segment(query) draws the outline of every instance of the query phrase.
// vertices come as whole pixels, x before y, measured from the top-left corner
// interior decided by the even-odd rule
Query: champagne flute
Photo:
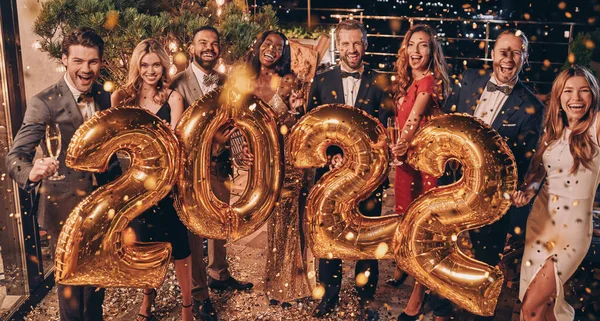
[[[46,124],[46,135],[45,139],[47,150],[50,155],[54,160],[58,160],[61,150],[61,133],[60,128],[58,123],[51,124]],[[54,181],[62,180],[66,177],[63,175],[59,175],[58,170],[51,176],[47,179]]]
[[[390,140],[390,144],[397,144],[399,137],[399,128],[396,123],[395,118],[396,117],[388,117],[387,122],[387,127],[388,139]],[[393,160],[388,164],[391,166],[399,166],[403,164],[404,163],[396,159],[396,157],[393,157]]]

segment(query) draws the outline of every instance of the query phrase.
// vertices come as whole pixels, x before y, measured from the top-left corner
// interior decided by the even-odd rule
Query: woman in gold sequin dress
[[[288,150],[287,137],[284,137],[285,147],[285,177],[283,189],[280,201],[268,221],[268,241],[265,289],[271,304],[277,304],[281,303],[283,307],[289,307],[291,301],[311,295],[313,277],[309,280],[308,271],[307,249],[302,229],[302,219],[300,201],[303,185],[305,171],[296,169],[291,165]],[[299,94],[293,89],[296,82],[296,78],[290,69],[291,61],[290,47],[287,38],[281,33],[274,31],[267,31],[260,35],[246,58],[246,62],[253,76],[253,93],[269,104],[278,116],[282,127],[281,133],[285,135],[296,121],[296,110],[304,104],[303,95]]]

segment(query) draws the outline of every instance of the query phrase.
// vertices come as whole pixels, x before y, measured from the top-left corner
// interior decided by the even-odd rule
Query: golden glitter
[[[109,92],[110,92],[114,91],[115,87],[115,84],[111,81],[106,81],[103,86],[104,91]]]
[[[115,210],[113,209],[109,209],[108,214],[109,219],[113,219],[113,218],[115,214]]]
[[[353,232],[348,232],[345,237],[348,241],[350,241],[356,238],[355,237],[355,236]]]
[[[561,2],[558,4],[558,8],[562,10],[564,10],[566,8],[566,4],[565,2]]]
[[[380,243],[379,243],[375,251],[375,258],[378,259],[382,259],[387,253],[389,249],[388,243],[382,242]]]
[[[319,300],[324,296],[325,292],[325,288],[324,286],[319,284],[313,289],[312,294],[313,299],[318,300]]]
[[[288,127],[286,125],[282,125],[280,128],[280,133],[285,136],[289,131]]]
[[[519,228],[518,226],[514,228],[514,231],[516,235],[520,235],[522,231],[520,227]]]
[[[367,284],[368,280],[368,276],[363,273],[359,273],[356,277],[356,286],[358,287],[362,287]]]

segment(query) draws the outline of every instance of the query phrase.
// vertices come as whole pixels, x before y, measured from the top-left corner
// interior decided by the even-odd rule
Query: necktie
[[[490,81],[490,82],[487,83],[487,91],[490,92],[499,91],[503,93],[508,96],[511,93],[512,89],[508,86],[500,86]]]
[[[206,87],[210,87],[213,85],[217,84],[219,80],[219,78],[218,74],[214,73],[209,74],[211,75],[207,75],[205,74],[203,78],[203,85]]]
[[[358,72],[348,72],[342,71],[341,73],[341,77],[343,78],[352,77],[356,79],[359,79],[360,77],[360,73]]]

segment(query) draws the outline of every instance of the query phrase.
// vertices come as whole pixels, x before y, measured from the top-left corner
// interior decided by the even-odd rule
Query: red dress
[[[437,186],[437,178],[428,174],[422,173],[416,170],[409,165],[405,163],[396,167],[395,181],[394,185],[395,189],[395,212],[398,214],[403,214],[413,200],[430,189]],[[411,113],[414,104],[419,93],[428,93],[434,95],[436,83],[433,75],[428,75],[416,81],[415,80],[409,88],[404,100],[401,105],[397,108],[397,125],[402,130]],[[434,108],[438,105],[437,99],[434,98],[434,105],[427,109],[424,116],[421,121],[420,126],[422,126],[433,113]]]

